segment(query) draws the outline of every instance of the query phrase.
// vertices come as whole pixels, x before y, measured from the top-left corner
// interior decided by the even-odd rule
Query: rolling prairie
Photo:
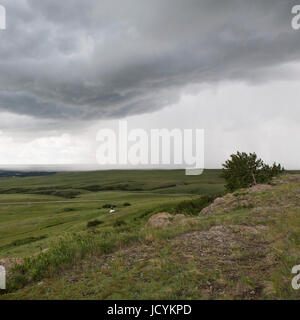
[[[219,193],[223,192],[223,181],[219,176],[219,170],[206,170],[202,176],[186,176],[183,170],[131,171],[117,171],[76,172],[72,173],[59,173],[52,175],[19,178],[19,177],[0,178],[0,257],[25,257],[36,253],[51,246],[51,242],[65,233],[87,230],[87,221],[98,219],[102,222],[101,229],[109,228],[119,217],[135,224],[142,223],[137,217],[145,214],[145,218],[154,211],[169,205],[173,206],[182,201],[196,198],[202,195]],[[108,205],[116,206],[116,212],[110,216]],[[127,201],[131,206],[123,206]]]

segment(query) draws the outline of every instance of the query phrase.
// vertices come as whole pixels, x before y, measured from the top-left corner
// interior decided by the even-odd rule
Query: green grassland
[[[17,180],[0,179],[0,187],[2,191],[0,224],[1,256],[9,257],[26,257],[23,263],[14,267],[10,272],[7,291],[0,294],[0,299],[291,299],[300,300],[300,290],[294,290],[291,285],[293,265],[300,265],[300,174],[283,175],[269,186],[262,186],[256,190],[243,189],[227,195],[212,204],[217,194],[224,193],[224,184],[217,170],[206,170],[202,176],[188,177],[181,171],[123,171],[59,174],[53,176],[24,178]],[[148,228],[146,224],[152,214],[166,210],[172,214],[185,213],[184,221],[171,218],[171,225],[166,228]],[[24,204],[24,193],[32,201],[51,201],[51,203],[34,203]],[[105,204],[116,205],[116,213],[109,214]],[[210,214],[199,214],[202,208],[210,205]],[[88,221],[96,221],[93,227],[87,228]],[[70,196],[68,192],[78,190],[79,194]],[[51,193],[55,190],[65,191],[59,195]],[[51,194],[35,192],[49,190]],[[54,201],[77,201],[72,203]],[[8,201],[16,203],[7,205]]]
[[[128,220],[135,225],[142,222],[137,217],[150,214],[154,211],[169,205],[174,205],[184,200],[189,200],[200,195],[219,193],[223,191],[223,181],[219,176],[219,170],[206,170],[202,176],[186,176],[183,170],[174,170],[166,171],[158,170],[156,171],[106,171],[71,173],[60,173],[48,176],[21,178],[0,178],[0,257],[25,257],[36,253],[51,246],[51,244],[57,237],[69,232],[78,232],[86,230],[88,221],[97,219],[103,222],[101,229],[107,229],[118,219]],[[108,214],[109,209],[103,207],[106,203],[117,206],[116,211],[113,215]],[[125,207],[124,202],[129,202],[132,206]]]

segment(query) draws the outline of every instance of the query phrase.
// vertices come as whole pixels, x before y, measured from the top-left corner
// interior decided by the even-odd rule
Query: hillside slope
[[[136,231],[137,236],[132,243],[119,243],[113,252],[102,254],[95,252],[81,260],[76,260],[71,267],[62,269],[58,272],[48,273],[47,278],[31,283],[23,288],[0,297],[4,299],[300,299],[300,290],[294,290],[291,285],[293,276],[291,272],[293,266],[300,264],[300,175],[285,175],[274,181],[272,186],[258,186],[233,193],[217,199],[196,218],[174,219],[168,228],[143,228]]]

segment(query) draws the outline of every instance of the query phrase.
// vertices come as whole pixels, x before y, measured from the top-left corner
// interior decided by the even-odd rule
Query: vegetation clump
[[[103,221],[97,220],[91,220],[93,221],[88,221],[87,226],[89,228],[95,227],[99,225],[103,224]]]
[[[223,166],[222,172],[221,176],[225,179],[226,183],[225,188],[229,191],[234,191],[241,188],[247,188],[253,186],[257,184],[263,184],[270,183],[273,177],[277,176],[285,170],[280,164],[275,163],[271,166],[264,163],[263,160],[257,157],[256,153],[252,153],[248,154],[244,152],[237,152],[237,154],[232,154],[231,159],[227,160]]]
[[[132,205],[128,202],[126,202],[122,205],[125,207],[131,206]]]
[[[66,212],[72,212],[76,210],[73,208],[65,208],[61,211]]]
[[[117,219],[113,224],[114,227],[118,227],[123,226],[127,224],[124,220],[120,219]]]
[[[105,204],[105,206],[104,204],[102,208],[105,209],[109,209],[114,208],[117,206],[110,204]]]
[[[183,213],[181,214],[192,215],[198,215],[200,211],[211,204],[219,195],[215,194],[217,195],[204,195],[199,198],[196,199],[183,201],[179,203],[175,206],[174,213],[178,214]]]

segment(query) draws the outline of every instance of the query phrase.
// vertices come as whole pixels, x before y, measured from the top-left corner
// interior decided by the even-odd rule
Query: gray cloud
[[[63,1],[49,0],[0,0],[7,9],[8,30],[0,33],[0,110],[38,118],[59,120],[91,120],[118,117],[154,111],[177,101],[183,91],[193,84],[202,84],[228,80],[233,81],[238,80],[255,82],[273,80],[280,76],[276,71],[280,65],[300,60],[300,34],[291,29],[291,9],[295,1],[269,0],[230,0],[226,1],[206,0],[154,0],[150,1],[132,0],[125,1],[107,0],[67,0]]]

